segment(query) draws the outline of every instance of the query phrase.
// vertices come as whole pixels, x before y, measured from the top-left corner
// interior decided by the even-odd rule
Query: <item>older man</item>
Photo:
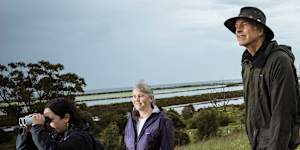
[[[297,125],[297,118],[298,110],[297,108],[299,96],[298,89],[298,81],[294,64],[294,56],[291,51],[291,46],[280,45],[275,41],[271,41],[274,37],[274,33],[266,24],[266,19],[265,15],[260,9],[253,7],[243,7],[240,11],[239,15],[225,21],[225,26],[236,35],[239,45],[246,48],[242,56],[242,74],[244,86],[244,96],[246,108],[246,130],[252,150],[262,149],[273,150],[280,150],[293,149],[296,147],[298,138]]]

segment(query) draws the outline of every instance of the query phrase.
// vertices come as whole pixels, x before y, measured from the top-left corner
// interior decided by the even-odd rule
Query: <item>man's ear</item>
[[[257,30],[260,37],[265,35],[265,28],[261,26],[260,26],[256,28],[258,29]]]

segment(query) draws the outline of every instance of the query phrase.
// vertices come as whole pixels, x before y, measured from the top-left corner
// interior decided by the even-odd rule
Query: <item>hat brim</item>
[[[235,34],[236,28],[235,29],[235,24],[237,19],[244,18],[252,20],[264,26],[266,30],[266,38],[270,40],[272,40],[274,38],[274,34],[272,30],[269,27],[262,23],[252,18],[246,17],[235,17],[231,18],[225,21],[224,24],[231,32]]]

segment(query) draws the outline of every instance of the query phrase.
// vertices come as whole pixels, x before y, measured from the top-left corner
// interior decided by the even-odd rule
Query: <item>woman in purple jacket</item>
[[[172,121],[162,112],[160,112],[158,108],[155,104],[155,100],[153,95],[153,91],[151,90],[150,86],[141,81],[133,88],[133,95],[132,102],[134,107],[132,112],[129,116],[127,124],[125,130],[125,135],[124,139],[127,150],[174,150],[174,129]]]

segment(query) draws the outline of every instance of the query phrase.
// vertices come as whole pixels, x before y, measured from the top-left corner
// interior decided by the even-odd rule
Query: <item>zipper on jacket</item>
[[[138,142],[134,142],[134,149],[136,150],[137,148],[137,146]]]

